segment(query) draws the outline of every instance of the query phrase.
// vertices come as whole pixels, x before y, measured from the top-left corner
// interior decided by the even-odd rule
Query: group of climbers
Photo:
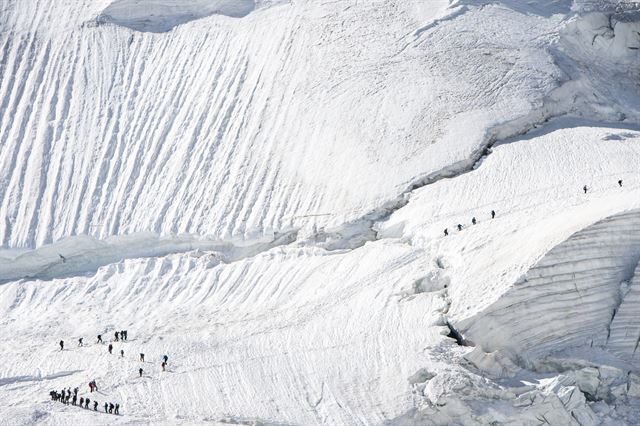
[[[62,402],[66,404],[77,405],[88,409],[91,401],[88,397],[86,398],[81,397],[79,401],[77,396],[79,388],[75,388],[72,397],[70,389],[64,390],[60,393],[51,390],[50,395],[53,400]],[[105,403],[105,413],[119,414],[119,404]],[[116,341],[126,342],[128,338],[128,334],[127,330],[115,332],[114,336]],[[168,356],[163,354],[161,365],[162,371],[165,371],[168,364]],[[91,380],[88,385],[91,393],[98,390],[98,388],[95,380]],[[110,342],[107,348],[109,354],[113,354],[114,345]],[[139,353],[139,361],[145,363],[145,353]],[[83,336],[78,339],[78,347],[84,347]],[[102,334],[97,335],[97,344],[103,344]],[[64,351],[64,341],[60,340],[59,345],[61,351]],[[138,370],[139,377],[143,376],[144,371],[141,366]],[[94,400],[94,411],[97,411],[98,402]],[[121,358],[124,358],[124,349],[120,349]]]
[[[472,225],[476,225],[477,221],[476,217],[472,217],[471,221]],[[587,185],[584,185],[583,188],[584,193],[587,194],[589,189]],[[491,218],[494,219],[497,213],[493,210],[491,210]],[[623,180],[621,179],[617,181],[619,187],[623,187]],[[462,231],[463,227],[463,225],[458,223],[457,227],[458,231]],[[449,231],[447,227],[444,230],[444,235],[447,236],[449,235]]]
[[[477,220],[476,217],[472,217],[471,221],[472,225],[476,225],[477,224]],[[495,210],[491,210],[491,218],[494,219],[496,215],[496,214]],[[462,231],[463,227],[463,225],[461,224],[459,224],[455,227],[457,227],[458,231]],[[444,231],[444,235],[447,236],[449,235],[449,231],[448,228],[445,228]]]
[[[60,392],[54,390],[50,391],[50,396],[53,401],[58,401],[64,404],[69,405],[78,406],[85,409],[90,409],[89,406],[92,400],[88,397],[80,397],[78,401],[78,390],[77,386],[73,391],[73,396],[70,388],[64,389]],[[105,413],[114,414],[119,415],[120,405],[119,403],[114,404],[105,402],[104,407]],[[99,402],[94,400],[93,403],[93,410],[98,411]]]

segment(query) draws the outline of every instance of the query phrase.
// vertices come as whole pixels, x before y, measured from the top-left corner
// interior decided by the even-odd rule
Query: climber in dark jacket
[[[474,226],[477,222],[475,217],[473,217],[472,219],[472,223]]]
[[[446,227],[444,230],[444,235],[447,236],[449,235],[448,230]]]
[[[64,341],[62,340],[61,339],[59,343],[60,347],[61,352],[64,348]]]
[[[109,344],[108,349],[109,353],[112,354],[113,346],[112,344]]]
[[[458,224],[457,227],[460,232],[463,228],[464,227],[460,224]]]

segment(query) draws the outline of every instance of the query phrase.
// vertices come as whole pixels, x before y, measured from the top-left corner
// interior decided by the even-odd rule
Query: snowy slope
[[[465,423],[484,422],[488,418],[534,418],[542,412],[551,413],[557,425],[573,413],[594,412],[583,399],[580,406],[564,405],[558,395],[574,385],[551,386],[542,380],[539,388],[529,386],[527,395],[548,394],[548,398],[525,406],[510,401],[525,390],[498,382],[477,382],[478,378],[456,365],[467,350],[448,338],[447,320],[473,338],[477,337],[457,320],[478,307],[464,310],[458,304],[483,300],[476,294],[497,275],[509,280],[545,247],[566,245],[571,233],[614,212],[640,208],[639,181],[624,174],[640,166],[640,132],[588,126],[553,131],[547,134],[497,147],[476,171],[422,189],[384,225],[397,231],[396,221],[405,216],[419,218],[435,198],[425,192],[441,190],[452,197],[451,208],[432,213],[433,224],[413,233],[417,240],[385,238],[355,250],[337,251],[292,246],[274,249],[252,258],[230,263],[210,262],[210,255],[201,251],[152,259],[127,260],[103,267],[86,277],[14,282],[1,285],[2,332],[22,337],[4,343],[7,362],[1,369],[4,396],[15,403],[6,413],[28,423],[33,409],[28,405],[34,391],[44,395],[51,388],[80,384],[94,376],[102,386],[101,397],[127,402],[122,422],[225,420],[305,424],[375,424],[391,419],[402,424],[408,411],[416,422],[415,404],[445,423],[462,415]],[[112,421],[58,403],[46,403],[44,396],[37,408],[45,424]],[[115,347],[125,349],[125,360],[107,354],[104,344],[75,349],[73,339],[82,334],[88,340],[101,331],[106,334],[121,328],[129,329],[135,340]],[[458,221],[468,223],[468,217],[477,213],[482,222],[451,237],[418,237]],[[577,180],[584,172],[603,182],[588,196],[581,194]],[[488,398],[496,404],[494,417],[474,411],[471,401]],[[137,352],[148,354],[147,378],[135,379]],[[171,355],[171,372],[163,375],[154,364],[165,351]],[[473,209],[498,205],[499,216],[493,222]],[[460,189],[471,183],[489,185],[467,193],[478,194],[464,201]],[[501,167],[522,157],[529,158],[528,170]],[[473,268],[484,264],[484,273],[466,280],[464,268]],[[60,354],[54,347],[58,337],[65,339],[72,348]],[[530,186],[521,198],[504,196],[525,183]],[[584,165],[582,169],[561,166],[563,159]],[[490,362],[474,352],[470,358],[478,364]],[[624,188],[618,188],[614,176],[626,176]],[[606,175],[601,175],[603,152],[607,152]],[[528,179],[527,170],[550,179]],[[486,252],[501,253],[489,264]],[[602,331],[594,321],[591,327],[594,337]],[[531,235],[545,235],[549,235],[532,244]],[[543,314],[537,314],[541,327],[547,323]],[[613,417],[626,415],[626,404]],[[494,372],[496,360],[485,366]],[[612,282],[610,289],[617,291],[620,284]],[[588,137],[591,149],[582,149]],[[405,233],[411,221],[403,219]],[[628,377],[622,369],[617,380]],[[546,400],[554,395],[559,405]],[[556,174],[542,172],[551,166]],[[491,308],[479,314],[490,317]],[[533,211],[541,216],[531,221]],[[550,375],[539,373],[540,381]],[[521,371],[513,364],[510,371]]]
[[[521,359],[533,359],[564,348],[585,345],[615,345],[619,337],[610,335],[610,328],[623,299],[620,287],[622,283],[630,281],[640,258],[640,211],[634,210],[628,213],[616,215],[582,230],[551,250],[495,304],[485,310],[480,318],[475,318],[466,335],[486,352],[502,349],[517,353]],[[628,299],[626,309],[635,309]]]
[[[582,1],[267,1],[81,0],[74,2],[7,0],[0,7],[0,336],[1,424],[189,424],[207,422],[239,424],[574,424],[631,423],[640,416],[640,378],[636,357],[640,190],[640,11],[634,2]],[[79,386],[83,396],[90,378],[100,385],[99,401],[122,402],[123,416],[113,417],[46,400],[49,390]],[[118,329],[128,329],[132,340],[114,345],[122,359],[94,341],[99,332],[109,341]],[[160,355],[169,354],[169,372],[160,371]],[[80,349],[75,342],[81,335],[89,345]],[[147,354],[147,363],[137,362],[138,352]]]
[[[507,136],[549,116],[577,108],[571,103],[593,105],[573,92],[594,94],[588,81],[566,88],[544,106],[553,89],[568,77],[547,47],[556,40],[563,15],[543,17],[496,4],[462,13],[452,8],[452,20],[441,20],[432,28],[423,21],[442,15],[446,2],[437,3],[428,15],[411,3],[357,2],[348,7],[338,3],[299,2],[263,8],[240,19],[217,15],[193,21],[160,35],[111,25],[97,25],[94,18],[111,5],[87,2],[72,8],[82,11],[79,21],[68,28],[51,26],[51,22],[70,13],[66,4],[10,1],[3,16],[0,144],[1,215],[0,234],[3,246],[32,248],[77,233],[101,237],[141,231],[204,234],[220,239],[254,238],[266,232],[308,227],[311,221],[329,228],[357,218],[388,201],[424,177],[468,165],[469,159],[479,154],[495,132]],[[596,110],[617,120],[620,110],[613,97],[608,111]]]

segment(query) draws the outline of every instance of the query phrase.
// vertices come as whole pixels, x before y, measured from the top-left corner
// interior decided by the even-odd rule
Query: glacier
[[[1,424],[315,424],[366,425],[468,424],[561,425],[634,424],[640,416],[639,338],[640,226],[640,6],[632,1],[337,0],[79,0],[75,1],[7,0],[0,2],[0,331]],[[78,386],[83,397],[92,378],[100,385],[96,400],[121,403],[120,417],[50,401],[48,391]],[[126,356],[111,355],[94,337],[100,334]],[[129,342],[112,341],[115,330],[129,330]],[[166,373],[159,368],[163,354],[170,355]]]

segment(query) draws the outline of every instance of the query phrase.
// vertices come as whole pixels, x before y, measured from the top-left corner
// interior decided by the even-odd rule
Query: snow
[[[639,11],[634,2],[582,1],[340,1],[112,0],[65,2],[6,0],[0,14],[0,220],[0,386],[0,417],[8,424],[490,424],[631,424],[640,416],[640,374],[637,361],[640,249],[640,180]],[[83,397],[92,378],[99,384],[98,402],[121,402],[121,416],[101,414],[47,400],[49,390],[78,386]],[[114,342],[114,356],[105,350],[115,331],[129,330],[129,342]],[[168,372],[161,372],[160,358],[169,355]]]
[[[632,362],[637,363],[636,356],[637,349],[640,338],[640,330],[637,323],[637,311],[639,307],[638,292],[640,288],[637,284],[640,279],[640,261],[637,266],[630,281],[622,281],[619,295],[620,303],[611,321],[609,337],[607,341],[607,348],[612,352],[624,359]]]
[[[454,275],[465,286],[457,286],[453,281],[450,292],[464,291],[466,294],[454,294],[452,309],[462,318],[484,309],[521,277],[551,249],[582,229],[614,214],[640,207],[640,200],[636,196],[640,184],[637,173],[640,153],[637,143],[640,131],[611,128],[585,121],[572,119],[558,119],[523,137],[500,144],[472,171],[452,179],[445,179],[415,191],[406,207],[397,211],[388,221],[379,225],[379,237],[402,237],[418,247],[428,247],[430,257],[446,259]],[[451,239],[443,239],[444,228],[449,228]],[[498,212],[495,220],[490,220],[490,210]],[[466,227],[459,233],[454,227],[460,223]],[[478,225],[471,226],[471,217],[478,218]],[[590,189],[586,195],[581,191],[585,183]],[[466,253],[475,249],[480,250],[472,256]],[[522,250],[522,241],[526,241],[527,250]],[[623,187],[619,188],[617,182],[623,180]],[[583,204],[592,200],[588,208]]]
[[[107,7],[97,19],[102,23],[112,23],[130,28],[139,31],[162,32],[168,31],[177,26],[189,21],[216,14],[237,18],[244,17],[255,9],[256,5],[254,0],[194,0],[189,2],[165,0],[116,0]]]
[[[551,250],[495,304],[485,310],[479,318],[475,318],[467,333],[469,338],[475,342],[486,352],[493,352],[499,348],[516,353],[521,360],[531,359],[570,347],[585,345],[604,346],[610,340],[613,345],[617,340],[615,335],[609,340],[609,326],[621,302],[618,287],[620,283],[629,279],[640,259],[640,236],[637,232],[640,224],[640,211],[635,210],[628,213],[617,215],[582,230]],[[541,323],[538,318],[545,318]]]
[[[234,20],[218,15],[186,23],[161,36],[113,26],[83,26],[67,32],[40,29],[23,33],[30,2],[13,4],[17,10],[3,37],[7,73],[0,90],[6,108],[0,122],[2,196],[0,238],[4,246],[33,248],[71,235],[88,234],[99,238],[137,232],[207,234],[219,239],[254,238],[266,230],[284,232],[293,228],[336,227],[376,209],[419,180],[454,164],[465,164],[487,144],[487,127],[528,114],[556,84],[561,73],[545,49],[559,18],[550,21],[493,6],[444,22],[417,37],[413,34],[425,17],[409,7],[359,3],[343,11],[339,4],[283,4]],[[471,31],[457,32],[452,28],[457,20]],[[507,22],[516,30],[512,34],[498,31]],[[370,31],[374,25],[385,31]]]
[[[96,271],[99,267],[127,259],[149,257],[158,257],[174,253],[192,252],[199,253],[206,251],[209,259],[215,260],[234,261],[251,256],[276,246],[292,242],[296,237],[295,233],[277,235],[259,240],[234,243],[198,238],[191,235],[183,235],[168,237],[163,237],[150,233],[140,233],[121,236],[113,236],[101,241],[87,236],[69,237],[54,244],[48,245],[35,250],[25,252],[19,251],[12,256],[9,252],[0,261],[0,275],[5,280],[28,278],[50,279],[70,275],[74,275]]]

